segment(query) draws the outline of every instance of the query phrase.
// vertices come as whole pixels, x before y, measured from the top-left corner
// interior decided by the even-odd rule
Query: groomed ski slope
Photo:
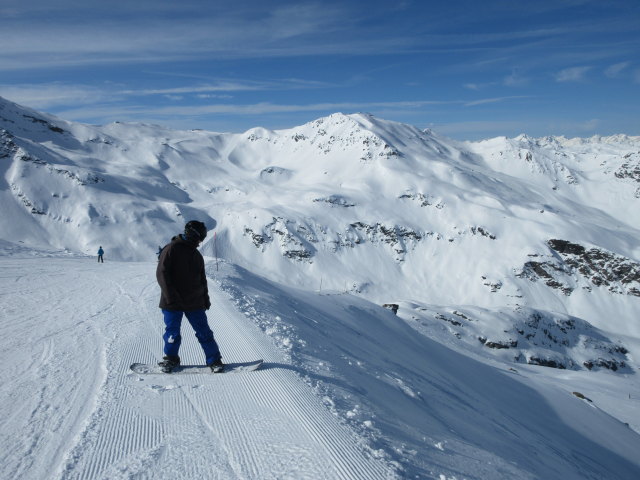
[[[208,317],[228,363],[264,358],[264,369],[246,374],[150,376],[142,377],[127,371],[131,362],[157,362],[162,352],[162,329],[154,262],[96,262],[94,258],[33,251],[0,244],[0,345],[3,367],[0,371],[0,401],[5,415],[0,416],[0,479],[51,480],[86,479],[406,479],[634,479],[640,476],[640,423],[640,383],[635,372],[623,375],[606,372],[568,371],[482,359],[447,347],[444,338],[429,338],[395,315],[359,297],[335,292],[309,292],[279,285],[243,268],[222,262],[218,272],[211,258],[207,266],[213,306]],[[185,322],[181,355],[184,363],[202,363],[202,354],[191,329]],[[576,390],[590,400],[574,396]]]
[[[142,377],[127,371],[133,361],[155,362],[161,354],[162,325],[153,263],[106,262],[100,265],[87,258],[0,258],[0,289],[3,308],[1,320],[3,361],[0,400],[5,412],[0,423],[3,434],[0,446],[1,477],[5,479],[287,479],[395,479],[394,469],[368,448],[364,441],[332,414],[283,357],[270,338],[233,307],[226,294],[209,281],[213,306],[208,315],[226,361],[235,362],[265,358],[263,370],[247,374],[150,376]],[[202,363],[203,356],[190,327],[185,321],[181,354],[184,363]]]

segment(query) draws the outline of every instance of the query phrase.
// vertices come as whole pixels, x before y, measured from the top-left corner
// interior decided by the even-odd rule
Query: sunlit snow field
[[[12,479],[285,479],[431,478],[440,479],[640,479],[640,322],[640,138],[621,135],[586,139],[502,137],[479,142],[458,142],[415,127],[360,114],[336,114],[285,130],[252,129],[240,134],[172,130],[154,125],[113,123],[102,127],[73,123],[0,99],[0,345],[2,349],[0,478]],[[156,362],[162,357],[162,324],[155,273],[157,251],[191,219],[203,220],[210,232],[202,246],[213,304],[208,316],[227,363],[265,359],[262,370],[245,374],[141,376],[128,371],[131,362]],[[185,324],[181,357],[191,365],[204,362],[190,327]],[[105,249],[105,264],[95,261],[99,245]]]

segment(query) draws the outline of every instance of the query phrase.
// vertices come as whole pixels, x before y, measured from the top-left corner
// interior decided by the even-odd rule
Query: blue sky
[[[198,128],[215,131],[240,132],[256,126],[274,129],[293,127],[335,112],[368,112],[386,119],[404,122],[464,141],[519,134],[585,136],[621,133],[640,136],[640,0],[376,0],[310,1],[100,0],[0,0],[0,97],[74,121],[97,124],[124,121],[156,123],[178,129]]]

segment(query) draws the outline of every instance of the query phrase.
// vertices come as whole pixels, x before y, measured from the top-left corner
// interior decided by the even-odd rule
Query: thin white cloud
[[[616,78],[621,74],[623,70],[627,69],[631,64],[631,62],[627,61],[626,62],[622,62],[614,64],[605,69],[605,75],[610,78]]]
[[[483,19],[495,16],[495,11],[478,8],[471,20],[468,12],[445,4],[428,8],[432,12],[419,23],[410,18],[398,24],[393,18],[388,25],[381,21],[383,14],[393,11],[397,6],[372,7],[365,11],[355,2],[336,2],[302,1],[284,4],[279,2],[236,2],[221,8],[214,2],[187,0],[178,3],[143,0],[124,2],[115,9],[109,3],[87,0],[81,4],[68,0],[53,2],[20,2],[10,9],[11,17],[0,17],[0,71],[146,63],[166,64],[178,61],[332,55],[361,55],[450,53],[450,59],[461,53],[465,57],[459,68],[476,69],[492,63],[538,62],[559,64],[563,55],[572,55],[579,63],[590,63],[584,56],[592,52],[610,56],[631,48],[635,52],[638,44],[616,45],[602,39],[612,31],[625,32],[635,30],[635,23],[627,19],[604,20],[597,22],[551,20],[529,29],[498,29],[492,33],[478,32],[466,27],[469,22],[481,24]],[[564,7],[550,3],[540,7],[538,1],[513,7],[503,4],[498,15],[507,19],[517,12],[520,17],[523,10],[546,11]],[[594,44],[579,50],[563,48],[569,38],[590,36],[600,37]],[[513,86],[518,79],[507,77],[503,84]]]
[[[521,87],[525,86],[529,84],[529,79],[525,77],[518,71],[513,71],[512,73],[504,78],[503,83],[505,86],[514,87]]]
[[[464,103],[464,106],[469,107],[488,104],[497,103],[516,99],[529,98],[526,96],[505,96],[501,97],[488,98],[480,99]]]
[[[486,82],[484,83],[467,83],[463,85],[463,87],[470,90],[477,91],[483,90],[491,87],[495,87],[497,84],[497,82]]]
[[[569,137],[582,136],[589,136],[597,134],[602,125],[601,119],[593,118],[586,120],[579,120],[577,119],[573,120],[551,121],[546,125],[547,130],[551,132],[554,135],[565,135]]]
[[[303,104],[276,104],[268,102],[263,102],[252,104],[216,104],[193,106],[158,107],[152,110],[152,114],[170,116],[176,115],[193,116],[201,116],[214,114],[253,115],[280,113],[324,111],[365,111],[377,108],[402,108],[417,109],[429,106],[458,102],[428,101],[401,101],[399,102],[347,102]]]
[[[555,74],[555,78],[557,82],[576,82],[583,81],[588,71],[590,71],[592,67],[588,66],[581,66],[577,67],[566,68],[560,71]]]
[[[587,132],[595,132],[597,128],[598,128],[600,124],[600,120],[598,119],[591,119],[586,121],[585,121],[578,125],[577,127],[581,129],[582,131]]]
[[[114,120],[139,122],[151,118],[169,120],[172,124],[182,118],[194,118],[220,115],[229,116],[256,116],[260,115],[305,112],[324,112],[331,113],[339,111],[368,111],[379,109],[399,108],[407,110],[418,110],[426,107],[438,105],[463,103],[459,101],[450,102],[421,100],[420,101],[384,102],[348,102],[301,104],[277,104],[266,102],[262,102],[251,104],[219,104],[197,105],[177,105],[156,107],[144,105],[128,105],[124,106],[114,105],[90,105],[77,108],[60,110],[56,113],[64,118],[77,121],[86,122],[98,119],[102,122]]]
[[[71,104],[82,105],[98,103],[102,101],[117,101],[118,97],[113,94],[109,89],[83,85],[71,85],[56,83],[49,84],[29,85],[0,85],[0,96],[4,97],[14,102],[26,105],[33,108],[47,109],[48,108]]]
[[[536,137],[552,135],[558,136],[564,135],[568,137],[581,137],[594,135],[601,126],[600,120],[592,119],[585,121],[569,121],[551,122],[544,120],[524,119],[520,118],[501,121],[464,121],[430,125],[428,126],[438,133],[454,137],[475,140],[486,139],[498,135],[513,137],[523,133]]]
[[[174,101],[190,97],[204,99],[210,98],[217,99],[229,99],[234,98],[227,93],[243,92],[300,90],[327,87],[328,84],[311,80],[292,79],[264,81],[238,80],[220,80],[214,83],[180,86],[182,87],[151,89],[128,89],[116,84],[104,84],[100,86],[78,85],[73,85],[56,82],[40,84],[6,85],[0,84],[0,95],[12,101],[36,108],[47,108],[72,105],[78,106],[104,103],[116,104],[121,101],[138,97],[155,96],[166,98]]]
[[[182,19],[175,21],[174,16],[158,15],[154,6],[146,4],[150,11],[139,12],[130,19],[125,13],[100,16],[90,12],[90,8],[62,10],[51,7],[53,17],[44,15],[30,16],[25,13],[20,20],[0,19],[0,70],[90,65],[185,61],[206,58],[259,58],[309,55],[354,54],[372,54],[394,52],[417,44],[413,37],[388,30],[384,36],[375,36],[366,29],[356,28],[357,17],[351,14],[354,7],[337,3],[303,2],[277,7],[257,2],[251,7],[238,5],[217,9],[209,7],[199,8],[193,4],[179,12]]]
[[[525,132],[530,127],[529,123],[522,121],[473,121],[453,122],[440,124],[432,123],[427,126],[440,134],[458,137],[462,137],[479,139],[483,139],[495,134],[495,132],[504,132],[504,135],[514,136],[521,132]]]
[[[219,92],[265,91],[274,90],[310,89],[330,86],[327,83],[309,80],[293,79],[285,79],[281,80],[265,80],[261,81],[241,80],[221,80],[212,83],[195,85],[190,85],[165,89],[131,89],[118,92],[123,95],[134,96],[165,95],[178,94],[203,94]]]
[[[203,99],[230,99],[235,98],[231,95],[217,94],[198,94],[197,93],[196,98]]]
[[[121,94],[129,96],[142,96],[165,95],[190,94],[204,94],[216,92],[262,91],[267,89],[267,86],[263,83],[225,82],[219,82],[219,83],[207,85],[187,86],[162,89],[129,89],[120,91]]]

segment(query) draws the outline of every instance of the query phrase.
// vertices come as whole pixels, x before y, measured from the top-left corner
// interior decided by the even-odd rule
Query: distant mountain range
[[[63,249],[92,256],[103,245],[106,260],[139,261],[155,259],[155,252],[190,219],[204,220],[211,232],[201,250],[206,255],[219,257],[277,282],[326,293],[347,291],[399,309],[398,314],[418,329],[443,332],[453,343],[483,355],[559,368],[629,370],[640,352],[633,338],[640,338],[640,138],[621,135],[585,139],[501,137],[479,142],[459,142],[407,125],[383,120],[364,114],[336,114],[279,132],[258,128],[239,134],[171,130],[155,125],[114,123],[100,127],[69,122],[0,99],[1,238],[5,252],[15,248]]]

